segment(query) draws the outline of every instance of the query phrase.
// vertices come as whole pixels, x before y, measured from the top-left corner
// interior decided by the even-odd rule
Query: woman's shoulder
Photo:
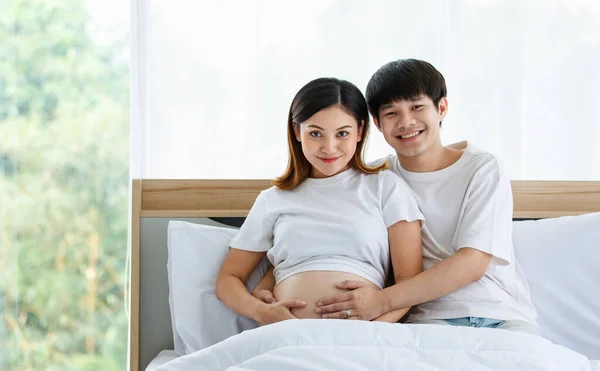
[[[279,198],[285,195],[288,191],[282,190],[277,187],[278,186],[273,185],[269,187],[260,191],[258,195],[257,200],[259,200],[259,199],[264,202],[268,202],[268,200],[272,200],[276,198]]]
[[[281,206],[285,205],[297,198],[300,193],[299,191],[299,187],[290,190],[286,190],[278,188],[278,187],[274,185],[261,191],[260,190],[255,202],[255,206],[257,203],[273,209],[274,205]]]

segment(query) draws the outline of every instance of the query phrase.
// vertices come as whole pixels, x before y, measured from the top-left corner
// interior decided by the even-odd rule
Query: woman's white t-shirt
[[[274,273],[276,284],[290,276],[302,272],[319,270],[338,271],[356,274],[383,288],[389,269],[390,257],[387,228],[400,221],[424,220],[413,193],[404,180],[388,170],[369,175],[350,169],[328,178],[309,178],[293,190],[282,190],[272,187],[260,193],[238,233],[230,243],[230,247],[243,250],[267,252],[267,256],[274,267]]]

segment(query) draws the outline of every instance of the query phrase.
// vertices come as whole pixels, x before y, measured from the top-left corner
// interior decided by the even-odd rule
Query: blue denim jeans
[[[538,330],[536,326],[527,322],[519,320],[500,320],[478,317],[461,317],[463,318],[443,319],[428,319],[416,320],[408,323],[415,324],[434,324],[443,325],[460,326],[492,328],[509,330],[512,331],[523,332],[538,335]]]

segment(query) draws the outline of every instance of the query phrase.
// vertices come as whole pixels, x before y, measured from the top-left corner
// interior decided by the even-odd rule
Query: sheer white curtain
[[[286,117],[292,97],[303,84],[318,76],[334,76],[354,82],[363,92],[372,73],[385,62],[400,58],[427,59],[445,75],[451,107],[442,132],[444,143],[467,139],[499,156],[512,179],[600,180],[600,3],[596,0],[511,1],[489,0],[368,0],[320,0],[306,1],[246,0],[133,0],[132,65],[132,176],[146,178],[271,178],[283,172],[287,160]],[[369,140],[367,159],[374,159],[392,151],[375,129]]]

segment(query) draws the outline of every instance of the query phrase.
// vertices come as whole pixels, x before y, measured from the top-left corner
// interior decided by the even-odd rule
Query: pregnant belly
[[[336,288],[336,284],[346,280],[352,280],[364,282],[367,285],[379,290],[377,286],[370,281],[354,274],[335,271],[309,271],[296,274],[285,279],[277,284],[274,288],[274,295],[277,300],[281,300],[292,299],[306,301],[306,306],[302,308],[295,308],[291,310],[292,314],[299,318],[319,318],[322,316],[315,312],[317,302],[322,299],[341,293],[349,291]]]

